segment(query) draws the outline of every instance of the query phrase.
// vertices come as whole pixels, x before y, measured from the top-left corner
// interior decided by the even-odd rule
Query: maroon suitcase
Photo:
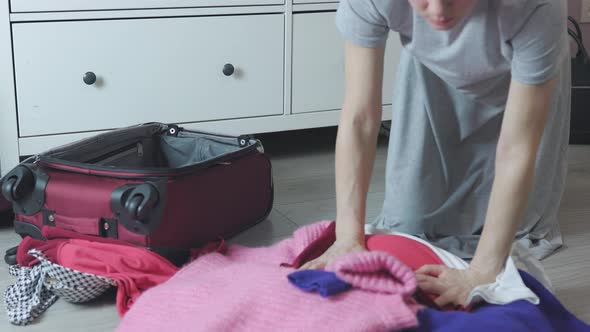
[[[0,226],[4,226],[9,224],[10,222],[11,224],[12,215],[11,210],[11,206],[10,202],[3,197],[3,195],[0,195]]]
[[[265,219],[273,206],[273,185],[270,159],[263,153],[261,142],[249,136],[232,137],[186,130],[175,125],[149,123],[115,130],[51,150],[32,157],[9,172],[2,180],[2,193],[12,203],[15,214],[14,227],[18,234],[42,239],[41,231],[42,227],[56,227],[99,237],[107,237],[146,247],[179,264],[187,260],[189,250],[221,238],[228,238]]]
[[[2,196],[0,196],[0,213],[3,213],[11,209],[11,205],[9,201],[7,200]]]

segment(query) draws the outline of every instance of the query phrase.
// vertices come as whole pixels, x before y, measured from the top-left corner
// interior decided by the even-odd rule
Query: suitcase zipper
[[[255,146],[256,145],[260,147],[263,151],[263,147],[260,140],[256,139],[249,135],[244,135],[236,137],[234,136],[219,134],[215,134],[199,131],[197,131],[186,129],[182,127],[176,126],[177,130],[181,131],[213,137],[221,137],[231,139],[237,139],[238,143],[238,146],[242,147],[246,146],[250,146],[250,144],[246,144],[251,140],[255,140],[256,142]],[[243,145],[242,140],[245,140]]]

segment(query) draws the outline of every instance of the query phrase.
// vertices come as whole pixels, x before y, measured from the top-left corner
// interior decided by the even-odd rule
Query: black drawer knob
[[[83,80],[87,85],[91,85],[95,83],[97,78],[95,74],[92,72],[86,72],[83,77]]]
[[[225,64],[223,68],[223,73],[225,76],[229,76],[233,75],[234,71],[235,71],[235,67],[231,64],[227,63],[229,64]]]

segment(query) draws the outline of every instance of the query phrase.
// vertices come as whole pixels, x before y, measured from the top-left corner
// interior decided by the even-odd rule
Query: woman
[[[566,2],[558,0],[340,0],[336,23],[346,40],[345,52],[346,91],[336,148],[337,241],[321,256],[302,268],[321,268],[331,260],[352,251],[364,250],[364,221],[366,196],[376,149],[376,140],[381,118],[383,59],[387,36],[390,31],[398,32],[404,46],[396,78],[386,180],[386,194],[381,216],[373,222],[377,227],[418,235],[470,261],[468,270],[455,270],[444,267],[426,266],[416,272],[419,286],[427,291],[440,295],[437,305],[463,304],[473,287],[493,281],[504,265],[515,239],[534,245],[538,258],[547,255],[562,243],[556,218],[566,176],[566,153],[569,131],[569,52],[566,35]]]

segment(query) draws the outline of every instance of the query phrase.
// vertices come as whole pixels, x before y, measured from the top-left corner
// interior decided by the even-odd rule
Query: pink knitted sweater
[[[353,254],[340,258],[325,268],[334,271],[342,279],[353,285],[352,289],[334,296],[325,298],[316,293],[306,293],[289,283],[286,275],[296,270],[289,267],[280,267],[281,263],[292,261],[327,228],[330,222],[319,222],[299,229],[291,237],[270,247],[251,248],[235,245],[230,246],[226,254],[216,253],[206,254],[183,268],[166,282],[143,293],[123,318],[117,330],[121,332],[130,331],[258,331],[391,331],[417,326],[416,312],[420,307],[410,298],[416,287],[415,276],[411,270],[392,256],[382,252],[366,252]]]

